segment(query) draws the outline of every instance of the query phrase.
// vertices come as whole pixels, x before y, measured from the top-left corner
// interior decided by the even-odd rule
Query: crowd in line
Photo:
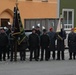
[[[37,25],[37,27],[32,29],[32,33],[22,41],[20,45],[17,44],[17,51],[19,51],[20,55],[20,59],[21,61],[25,61],[26,59],[26,50],[28,46],[30,53],[29,61],[32,61],[32,59],[35,59],[35,61],[40,61],[38,60],[43,61],[43,60],[47,61],[50,60],[51,57],[53,60],[65,60],[65,52],[64,54],[65,49],[65,45],[64,41],[66,38],[66,33],[63,29],[63,27],[60,32],[55,32],[54,33],[53,28],[50,28],[48,33],[46,29],[42,29],[44,30],[41,32],[39,27]],[[7,31],[2,28],[0,28],[0,61],[7,61],[5,60],[10,59],[10,61],[13,61],[14,60],[15,48],[15,40],[13,34],[12,36],[12,32],[10,28],[7,30]],[[69,60],[70,60],[74,59],[75,61],[76,51],[76,33],[75,33],[73,28],[72,28],[70,33],[68,35],[68,44],[69,50],[68,48],[69,56]],[[57,40],[57,45],[55,45],[55,43]],[[57,50],[57,55],[56,53]],[[6,57],[7,55],[7,59]]]

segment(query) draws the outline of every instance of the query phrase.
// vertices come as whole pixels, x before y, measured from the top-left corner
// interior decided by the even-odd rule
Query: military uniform
[[[10,43],[8,43],[7,50],[6,54],[7,52],[7,57],[9,60],[10,56]],[[6,33],[8,37],[8,40],[10,37],[9,36],[11,32],[11,30],[9,29],[5,31],[7,32]],[[10,41],[11,40],[9,40],[9,41]]]
[[[37,62],[38,60],[38,48],[37,50],[39,43],[39,38],[37,34],[35,33],[33,33],[29,35],[29,42],[30,54],[30,61],[32,61],[33,55],[33,51],[34,53],[34,57]],[[31,31],[36,31],[34,29]]]
[[[8,38],[4,30],[2,30],[4,29],[0,30],[0,61],[3,59],[5,62],[6,58],[6,48],[8,44]],[[3,53],[3,57],[2,56]]]
[[[63,61],[64,59],[64,50],[65,48],[64,41],[66,38],[66,34],[64,30],[62,29],[61,28],[61,32],[58,33],[57,38],[57,60],[60,60],[60,57],[62,58]],[[60,56],[60,55],[61,55],[61,56]]]
[[[14,37],[12,34],[12,33],[9,34],[9,38],[10,50],[10,61],[13,61],[14,55],[14,40],[15,42]]]
[[[50,60],[51,52],[53,53],[52,56],[54,60],[55,58],[55,50],[56,52],[55,46],[56,34],[53,30],[52,32],[50,28],[50,32],[48,32],[49,37],[50,39],[49,52],[49,58]]]
[[[39,60],[40,52],[40,42],[37,48],[38,50],[38,58]],[[36,30],[36,34],[40,37],[38,38],[40,39],[41,31],[40,30]],[[39,41],[40,41],[41,40],[39,40]]]
[[[28,41],[26,36],[25,38],[20,44],[19,46],[18,44],[18,46],[20,53],[20,59],[21,61],[25,61],[26,57],[26,49],[28,46]]]
[[[72,32],[71,33],[70,32],[68,36],[68,40],[69,52],[69,58],[71,61],[73,55],[73,59],[75,59],[76,53],[76,33]]]
[[[50,41],[49,37],[46,33],[46,30],[43,30],[43,34],[40,36],[40,40],[41,52],[41,62],[43,60],[44,52],[45,49],[45,60],[48,61],[48,49]]]

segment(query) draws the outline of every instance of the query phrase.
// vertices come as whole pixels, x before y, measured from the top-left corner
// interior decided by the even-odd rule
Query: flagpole
[[[17,61],[17,40],[15,40],[15,47],[14,45],[15,50],[14,61]],[[16,0],[16,10],[18,6],[18,0]]]
[[[16,7],[18,7],[18,0],[16,0]]]

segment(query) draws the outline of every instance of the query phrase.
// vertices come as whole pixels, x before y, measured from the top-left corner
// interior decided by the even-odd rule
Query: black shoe
[[[40,61],[43,61],[43,59],[40,59]]]
[[[75,56],[73,59],[75,60]]]
[[[0,59],[1,62],[3,60],[1,59]]]
[[[38,59],[35,59],[35,61],[38,61]]]
[[[69,58],[69,60],[72,60],[72,58]]]
[[[25,61],[25,59],[22,60]]]
[[[12,62],[14,60],[9,60]]]
[[[48,61],[48,59],[45,59],[45,61]]]
[[[52,59],[55,60],[55,58]]]
[[[32,61],[32,59],[29,60]]]
[[[3,59],[3,61],[6,61],[6,59]]]
[[[61,59],[57,59],[55,60],[59,60]]]
[[[61,59],[64,60],[66,59]]]

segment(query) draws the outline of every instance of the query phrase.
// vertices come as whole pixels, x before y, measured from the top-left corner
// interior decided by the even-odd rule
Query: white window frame
[[[64,18],[63,14],[64,16],[64,11],[70,12],[71,10],[72,14],[72,24],[69,24],[68,21],[68,12],[67,15],[67,24],[64,24],[64,30],[72,30],[70,29],[74,27],[74,9],[63,9],[62,12],[63,19]],[[68,26],[71,26],[69,29]],[[67,29],[66,27],[67,25]]]

